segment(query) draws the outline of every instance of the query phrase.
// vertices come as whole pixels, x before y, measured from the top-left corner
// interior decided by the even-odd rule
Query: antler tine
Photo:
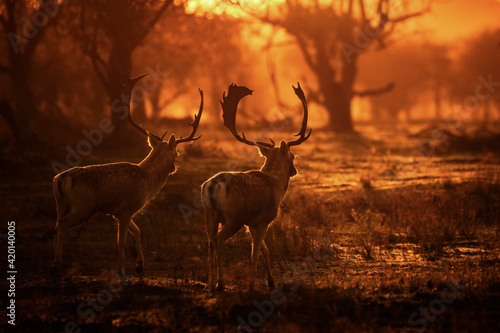
[[[240,100],[244,97],[252,94],[253,90],[250,89],[244,86],[239,86],[232,83],[228,88],[227,97],[225,92],[223,93],[223,97],[220,103],[223,110],[223,114],[224,124],[230,131],[235,138],[239,141],[248,145],[255,146],[262,146],[270,148],[274,148],[274,141],[271,139],[272,144],[267,143],[263,142],[258,142],[247,140],[243,132],[241,137],[236,130],[235,123],[237,108]]]
[[[292,88],[293,88],[295,93],[301,101],[303,105],[304,112],[302,124],[300,131],[294,136],[299,136],[299,138],[295,140],[289,141],[287,144],[289,147],[297,145],[299,145],[303,142],[307,140],[310,136],[312,132],[312,128],[306,136],[307,127],[308,115],[308,109],[306,99],[303,91],[301,87],[299,82],[297,82],[298,85],[296,89],[293,85]]]
[[[131,106],[130,108],[131,100],[131,94],[134,87],[137,82],[144,77],[149,74],[142,74],[134,78],[130,78],[130,69],[127,73],[127,80],[125,84],[121,82],[123,93],[127,102],[127,117],[131,125],[144,135],[152,137],[158,141],[162,141],[162,138],[146,130],[139,125],[132,119],[131,114]]]
[[[204,99],[203,92],[200,88],[199,90],[200,96],[201,96],[201,100],[198,114],[195,114],[195,120],[191,123],[190,124],[193,128],[193,129],[189,137],[183,139],[181,136],[181,138],[176,140],[176,145],[180,143],[192,141],[197,140],[201,137],[201,135],[194,137],[195,134],[199,125],[203,110],[203,103]]]
[[[120,82],[123,88],[123,92],[128,95],[131,95],[131,93],[135,85],[139,80],[148,75],[148,73],[142,74],[134,78],[130,78],[130,76],[131,70],[128,70],[127,74],[127,78],[125,83]]]
[[[269,139],[271,142],[271,144],[263,142],[257,141],[255,141],[255,144],[259,146],[264,146],[269,148],[273,148],[275,147],[275,143],[270,137]]]

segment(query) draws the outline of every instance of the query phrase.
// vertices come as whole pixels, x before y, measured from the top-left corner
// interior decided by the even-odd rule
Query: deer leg
[[[217,216],[216,212],[206,207],[205,212],[205,216],[207,229],[207,233],[209,249],[208,253],[210,270],[209,273],[209,289],[211,293],[215,293],[215,277],[216,273],[215,258],[216,254],[215,243],[215,235],[217,234],[218,228],[219,222],[218,224]]]
[[[59,267],[62,262],[62,257],[63,247],[65,240],[65,235],[71,228],[79,225],[84,223],[90,218],[92,214],[73,211],[69,213],[69,214],[58,219],[55,230],[54,245],[55,258],[50,271],[51,275],[53,275],[57,273]]]
[[[231,223],[234,221],[227,221],[223,228],[219,233],[215,235],[215,246],[217,259],[218,263],[219,273],[217,286],[217,290],[222,291],[225,289],[225,284],[223,274],[223,245],[225,241],[231,237],[237,232],[241,229],[242,225],[235,223]]]
[[[266,244],[264,240],[262,240],[262,246],[261,251],[264,262],[268,275],[268,286],[270,290],[274,290],[275,289],[275,285],[273,277],[271,273],[270,262],[269,255],[269,251]]]
[[[268,277],[268,285],[270,290],[271,290],[275,289],[275,285],[274,280],[272,276],[270,266],[269,251],[266,244],[264,239],[262,240],[261,251],[262,257],[267,271]],[[254,237],[255,229],[253,228],[249,228],[252,235],[252,237]]]
[[[267,230],[267,226],[262,226],[254,229],[253,236],[252,257],[251,266],[252,264],[252,269],[250,281],[249,290],[251,292],[255,290],[255,282],[258,262],[262,246],[263,240]]]
[[[144,259],[141,242],[141,235],[140,230],[133,220],[130,220],[130,223],[128,228],[131,232],[133,236],[135,241],[135,245],[137,254],[137,258],[136,271],[138,274],[142,274],[143,272]]]
[[[127,233],[131,220],[130,216],[119,217],[118,243],[119,255],[119,265],[118,270],[121,275],[125,276],[124,265],[124,255],[127,237]]]

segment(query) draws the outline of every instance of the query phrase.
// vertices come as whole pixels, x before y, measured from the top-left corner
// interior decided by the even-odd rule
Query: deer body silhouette
[[[304,114],[301,131],[297,134],[298,139],[289,142],[281,141],[279,147],[275,147],[274,142],[269,143],[250,141],[236,132],[235,123],[237,106],[241,98],[252,93],[249,88],[233,85],[229,86],[227,97],[224,93],[221,103],[223,111],[224,123],[238,141],[253,146],[257,146],[261,153],[265,158],[265,162],[261,169],[244,172],[222,172],[207,180],[202,186],[202,202],[204,207],[209,247],[209,262],[210,268],[209,287],[211,292],[215,292],[216,258],[218,263],[218,277],[217,290],[224,290],[225,286],[223,265],[224,267],[223,246],[224,242],[246,225],[252,234],[253,242],[251,259],[252,267],[249,289],[255,290],[255,279],[259,257],[262,253],[268,276],[268,285],[272,290],[275,286],[270,267],[269,251],[264,239],[268,226],[277,216],[280,204],[285,196],[290,178],[296,175],[297,171],[294,166],[294,156],[289,147],[300,144],[309,138],[311,131],[306,135],[308,113],[306,100],[301,88],[294,88],[296,94],[302,102],[304,109]],[[223,227],[219,233],[220,223]]]
[[[172,134],[167,141],[162,140],[165,135],[160,137],[145,130],[133,121],[130,114],[130,99],[133,87],[145,74],[132,79],[128,78],[123,90],[128,106],[128,118],[132,126],[142,133],[146,135],[151,149],[149,155],[139,164],[123,162],[72,168],[55,176],[53,183],[54,194],[56,199],[58,216],[54,243],[55,253],[55,259],[51,269],[51,274],[56,274],[62,261],[63,247],[68,231],[72,228],[83,224],[98,212],[109,214],[118,220],[119,273],[124,275],[124,252],[128,230],[133,234],[137,253],[137,273],[142,274],[144,259],[142,250],[140,230],[131,218],[153,197],[163,188],[170,174],[175,171],[175,161],[178,155],[176,147],[179,143],[190,142],[200,138],[194,136],[199,125],[203,109],[203,94],[200,89],[201,101],[199,110],[192,125],[193,129],[189,137],[178,139]]]

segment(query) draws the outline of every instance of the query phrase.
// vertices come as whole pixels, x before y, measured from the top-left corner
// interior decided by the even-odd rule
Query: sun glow
[[[287,0],[186,0],[185,5],[187,13],[209,16],[226,14],[232,17],[244,17],[250,14],[267,14],[287,2]],[[389,12],[390,17],[399,17],[403,14],[413,13],[428,7],[427,1],[416,4],[406,0],[390,1],[390,7],[388,4],[381,10]],[[348,12],[349,2],[329,0],[302,0],[298,2],[305,7],[316,7],[325,8],[332,7],[339,12]],[[379,0],[364,0],[363,5],[365,14],[369,17],[377,16]],[[353,5],[352,12],[355,16],[361,16],[361,7],[358,5]]]
[[[189,13],[194,13],[200,15],[206,15],[206,16],[226,14],[233,17],[241,17],[248,16],[248,13],[253,13],[262,12],[270,8],[283,4],[286,0],[188,0],[186,3],[186,11]]]

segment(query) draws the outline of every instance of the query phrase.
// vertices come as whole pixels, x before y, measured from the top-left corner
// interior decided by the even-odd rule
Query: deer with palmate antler
[[[268,285],[271,290],[275,287],[270,268],[269,251],[264,240],[268,226],[277,216],[280,204],[284,197],[288,187],[289,179],[298,173],[294,165],[294,155],[289,148],[298,145],[307,140],[312,132],[306,133],[308,114],[307,103],[301,87],[293,88],[303,105],[304,111],[302,126],[297,139],[289,142],[281,141],[280,146],[276,148],[273,139],[270,143],[250,141],[236,132],[235,123],[237,106],[241,98],[253,93],[251,89],[233,84],[229,86],[227,97],[224,92],[221,103],[223,111],[224,124],[238,141],[253,146],[257,146],[266,160],[261,169],[244,172],[222,172],[207,180],[202,186],[202,202],[204,206],[209,246],[209,259],[210,271],[209,284],[210,292],[215,292],[215,260],[217,256],[219,274],[217,286],[217,290],[224,290],[223,264],[223,244],[244,226],[248,226],[253,238],[251,261],[252,268],[249,287],[250,291],[255,290],[255,280],[259,255],[262,253],[268,276]],[[224,226],[219,233],[219,224]]]
[[[118,222],[119,273],[124,275],[124,252],[128,230],[133,234],[137,253],[137,273],[142,274],[144,259],[141,243],[140,230],[131,218],[152,198],[161,190],[167,181],[168,176],[175,171],[175,161],[178,155],[176,148],[178,144],[197,140],[201,136],[195,137],[203,111],[203,92],[199,90],[201,97],[199,111],[192,124],[192,133],[187,137],[178,139],[172,134],[167,142],[163,140],[166,133],[161,137],[147,131],[133,121],[130,114],[130,100],[133,87],[145,74],[132,79],[128,77],[126,82],[123,86],[123,96],[129,121],[132,126],[147,137],[151,150],[148,156],[139,164],[123,162],[72,168],[55,176],[53,183],[53,189],[57,204],[57,210],[58,214],[54,244],[55,250],[55,259],[51,269],[52,274],[56,273],[62,261],[63,244],[67,233],[70,229],[84,223],[98,212],[112,215]]]

